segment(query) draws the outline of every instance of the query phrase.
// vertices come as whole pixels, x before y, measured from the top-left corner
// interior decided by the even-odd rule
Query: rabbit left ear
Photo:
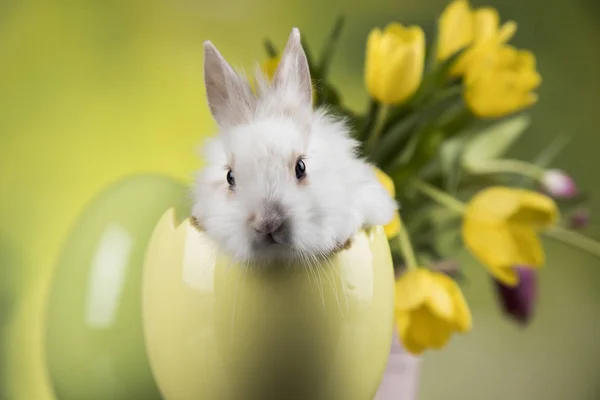
[[[226,61],[221,54],[209,40],[204,43],[204,77],[207,99],[212,114],[218,125],[223,128],[228,125],[237,125],[248,121],[255,105],[255,98],[248,83],[238,74],[234,70]]]
[[[279,89],[290,90],[296,91],[304,104],[312,105],[312,86],[310,72],[306,55],[301,43],[300,32],[298,28],[293,28],[281,57],[278,67],[274,75],[273,82],[274,86]]]

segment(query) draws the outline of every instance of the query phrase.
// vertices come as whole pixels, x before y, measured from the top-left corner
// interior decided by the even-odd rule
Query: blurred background
[[[96,218],[85,211],[90,202],[114,183],[137,174],[160,174],[188,185],[202,161],[197,156],[198,145],[215,130],[205,102],[202,73],[202,41],[211,40],[231,63],[249,68],[266,57],[262,42],[268,36],[282,49],[292,26],[298,26],[314,52],[318,50],[339,12],[348,17],[332,67],[332,82],[342,89],[345,103],[355,110],[363,110],[367,98],[363,83],[364,44],[370,28],[393,21],[421,25],[430,34],[447,0],[293,1],[256,0],[80,1],[4,0],[0,2],[0,166],[0,395],[7,400],[54,400],[45,365],[44,317],[53,273],[62,260],[73,260],[61,252],[72,229],[81,232],[80,218]],[[455,338],[445,350],[425,355],[420,386],[420,399],[600,399],[600,265],[597,259],[547,240],[547,264],[540,276],[540,295],[535,317],[526,330],[505,320],[496,304],[496,297],[485,271],[464,253],[460,261],[468,280],[462,285],[474,315],[474,329],[469,335]],[[582,189],[599,193],[600,147],[600,80],[597,73],[600,62],[600,2],[593,0],[472,0],[474,6],[488,5],[498,8],[503,20],[514,19],[520,24],[513,44],[535,51],[543,81],[539,104],[532,110],[533,126],[513,150],[513,156],[532,158],[550,138],[560,133],[573,135],[572,143],[553,164],[572,174]],[[600,209],[600,197],[592,198],[592,221],[587,234],[600,240],[600,222],[595,222],[594,211]],[[154,199],[145,197],[143,207],[152,208]],[[147,211],[160,216],[164,209]],[[62,299],[72,305],[76,297]]]

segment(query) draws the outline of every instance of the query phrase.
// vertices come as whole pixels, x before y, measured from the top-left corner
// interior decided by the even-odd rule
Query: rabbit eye
[[[296,164],[295,169],[296,177],[299,181],[300,180],[306,176],[306,168],[305,164],[302,159],[299,159]]]
[[[231,169],[229,169],[227,173],[226,178],[228,183],[231,187],[235,186],[235,179],[233,173]]]

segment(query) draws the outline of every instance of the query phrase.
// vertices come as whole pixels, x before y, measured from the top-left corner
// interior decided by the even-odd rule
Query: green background
[[[202,76],[202,41],[210,39],[231,63],[248,68],[264,57],[262,39],[268,35],[281,48],[292,26],[298,26],[316,52],[338,13],[343,12],[348,18],[332,68],[332,82],[341,88],[347,105],[360,111],[367,105],[362,79],[365,37],[371,28],[395,20],[408,24],[420,24],[430,33],[446,0],[399,1],[377,0],[316,1],[228,0],[215,2],[183,0],[167,1],[15,1],[0,1],[0,316],[2,325],[1,388],[14,400],[45,400],[47,393],[47,378],[37,364],[42,353],[40,311],[51,274],[67,236],[85,206],[110,183],[136,173],[160,173],[189,183],[202,162],[197,156],[198,147],[214,128],[205,103]],[[485,271],[465,254],[461,255],[462,266],[468,279],[463,288],[474,313],[474,329],[469,335],[457,338],[443,351],[426,354],[421,385],[421,399],[600,399],[600,289],[600,261],[554,242],[546,241],[548,263],[541,274],[539,306],[533,324],[523,330],[502,317]],[[575,139],[554,163],[576,177],[580,186],[595,193],[600,189],[599,125],[600,5],[596,0],[491,0],[472,4],[497,6],[504,20],[513,18],[520,25],[513,43],[535,51],[543,80],[539,103],[532,111],[534,124],[513,149],[513,156],[530,158],[557,134],[570,134]],[[600,225],[592,221],[588,234],[600,239]],[[591,209],[597,209],[600,201],[594,197]]]

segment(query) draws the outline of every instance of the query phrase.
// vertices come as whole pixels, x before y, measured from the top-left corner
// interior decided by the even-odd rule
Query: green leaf
[[[372,129],[375,124],[377,116],[381,107],[381,105],[378,101],[373,98],[370,98],[368,111],[364,114],[363,121],[358,137],[361,142],[366,142]]]
[[[530,115],[522,114],[496,124],[476,134],[470,142],[466,145],[461,162],[463,167],[468,170],[488,160],[498,158],[507,152],[511,145],[515,142],[531,123]]]
[[[317,88],[318,97],[317,98],[317,105],[331,105],[335,106],[339,105],[341,101],[341,97],[338,90],[331,85],[324,81],[321,81]]]
[[[263,43],[267,54],[270,57],[277,57],[278,53],[275,46],[273,44],[270,39],[265,39]]]
[[[345,17],[341,14],[337,19],[327,41],[324,46],[322,50],[318,68],[318,77],[322,79],[326,78],[333,55],[343,27],[345,22]]]
[[[444,177],[445,187],[446,191],[452,193],[456,193],[459,183],[461,170],[460,165],[460,161],[466,145],[473,136],[473,131],[466,131],[464,133],[451,138],[442,144],[440,151],[440,155],[439,159],[442,173]]]
[[[430,71],[424,75],[420,86],[414,96],[410,99],[409,104],[410,107],[415,108],[419,107],[423,104],[430,101],[430,98],[458,86],[462,92],[462,85],[455,85],[451,82],[449,82],[449,74],[458,59],[463,53],[464,50],[459,50],[454,54],[440,64],[438,64]],[[452,83],[448,86],[446,85]]]
[[[544,168],[548,167],[551,163],[566,146],[570,141],[572,137],[565,135],[559,135],[535,158],[532,163],[539,166]]]
[[[434,31],[433,38],[429,41],[430,43],[426,57],[425,62],[426,68],[425,66],[425,71],[430,71],[434,70],[437,64],[437,54],[438,48],[439,32],[436,25],[436,29]]]
[[[410,137],[416,134],[415,128],[424,121],[427,122],[435,121],[439,116],[439,114],[453,107],[456,102],[463,102],[460,93],[453,92],[443,96],[438,100],[426,105],[407,115],[392,126],[389,129],[381,138],[373,152],[373,159],[380,164],[384,168],[394,163],[399,153],[403,151]]]

